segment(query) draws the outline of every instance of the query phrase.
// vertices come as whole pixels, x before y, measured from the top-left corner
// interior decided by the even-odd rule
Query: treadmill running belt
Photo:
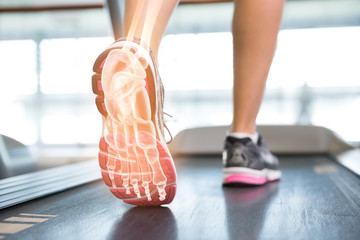
[[[128,205],[117,199],[112,195],[102,181],[98,181],[2,210],[0,214],[0,239],[148,239],[295,239],[358,239],[360,235],[360,178],[326,156],[280,156],[280,165],[283,175],[281,181],[258,187],[221,187],[222,169],[221,157],[179,157],[174,159],[178,172],[178,191],[174,201],[170,205],[162,207],[144,208]]]

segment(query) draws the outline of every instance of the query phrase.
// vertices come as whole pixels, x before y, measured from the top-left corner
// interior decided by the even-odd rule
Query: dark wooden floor
[[[221,183],[221,161],[219,157],[176,158],[176,164],[178,171],[178,191],[174,202],[167,207],[151,208],[140,208],[125,204],[113,196],[101,181],[99,181],[3,210],[0,214],[0,224],[13,222],[6,220],[10,217],[21,217],[21,213],[56,215],[41,223],[37,223],[25,230],[11,234],[0,234],[5,239],[144,239],[187,239],[291,239],[359,239],[360,233],[360,179],[324,156],[289,156],[281,158],[282,180],[260,187],[222,188]]]

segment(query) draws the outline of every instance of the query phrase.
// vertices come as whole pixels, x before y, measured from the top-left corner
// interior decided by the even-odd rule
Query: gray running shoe
[[[234,184],[239,184],[262,185],[268,182],[279,180],[281,177],[281,173],[279,169],[279,163],[278,158],[271,153],[267,147],[263,138],[259,135],[257,144],[254,144],[250,138],[241,138],[241,139],[228,136],[225,141],[225,145],[223,153],[223,162],[224,166],[223,173],[223,185]]]

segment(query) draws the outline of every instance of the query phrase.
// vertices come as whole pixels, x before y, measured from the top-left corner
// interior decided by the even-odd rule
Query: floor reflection
[[[166,207],[136,207],[127,211],[116,225],[109,239],[117,240],[118,239],[135,239],[133,240],[144,239],[149,240],[154,239],[158,240],[163,239],[170,240],[176,240],[178,235],[177,224],[175,219],[170,209]]]
[[[260,187],[246,186],[241,186],[223,187],[223,193],[225,197],[227,225],[229,237],[229,239],[258,239],[264,224],[264,222],[269,204],[278,191],[278,182],[273,182]]]

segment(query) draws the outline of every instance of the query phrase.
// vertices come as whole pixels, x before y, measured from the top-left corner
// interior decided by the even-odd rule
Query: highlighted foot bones
[[[104,118],[104,139],[108,146],[107,151],[102,153],[107,157],[106,168],[113,188],[126,188],[126,194],[130,195],[132,191],[136,194],[137,198],[142,198],[142,191],[150,202],[151,201],[152,187],[155,187],[159,194],[159,200],[162,201],[166,198],[166,193],[165,189],[167,182],[167,178],[164,173],[160,161],[160,157],[158,148],[159,142],[156,138],[156,132],[154,124],[151,119],[151,110],[149,96],[146,86],[146,69],[148,65],[147,60],[138,56],[132,51],[124,47],[125,48],[112,50],[107,57],[103,69],[101,77],[102,88],[104,92],[104,103],[106,107],[108,115]]]

